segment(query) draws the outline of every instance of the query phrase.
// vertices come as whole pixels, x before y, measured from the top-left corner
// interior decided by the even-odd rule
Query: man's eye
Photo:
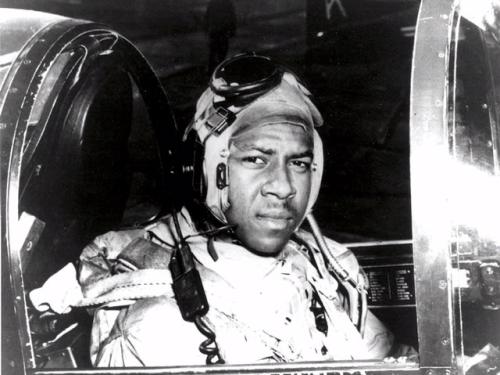
[[[252,156],[246,156],[248,157],[243,157],[242,160],[244,163],[256,165],[263,165],[265,164],[265,160],[260,157]]]
[[[311,162],[307,161],[299,160],[295,160],[291,162],[291,163],[294,169],[300,172],[305,172],[310,170],[311,168]]]

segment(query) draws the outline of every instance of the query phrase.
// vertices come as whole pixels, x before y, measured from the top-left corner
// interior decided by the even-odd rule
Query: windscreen
[[[461,324],[456,327],[458,336],[463,342],[462,351],[470,357],[482,350],[491,351],[491,346],[498,347],[500,343],[500,245],[500,235],[497,216],[500,209],[500,179],[498,137],[499,133],[500,85],[500,45],[495,33],[499,31],[485,22],[483,18],[476,17],[464,6],[464,13],[455,15],[449,75],[449,150],[452,157],[449,189],[453,227],[452,240],[452,250],[455,273],[457,308]]]

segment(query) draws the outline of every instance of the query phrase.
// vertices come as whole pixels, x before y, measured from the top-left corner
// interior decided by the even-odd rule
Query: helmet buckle
[[[206,125],[210,130],[210,134],[215,134],[218,136],[230,125],[233,123],[237,116],[231,111],[221,106],[220,106],[216,108],[215,107],[213,112],[209,115],[206,121]]]

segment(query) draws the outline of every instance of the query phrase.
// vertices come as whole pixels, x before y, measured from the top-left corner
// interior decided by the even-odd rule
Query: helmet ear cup
[[[181,193],[188,201],[193,200],[202,203],[205,201],[207,191],[206,180],[204,173],[203,160],[204,162],[204,147],[201,145],[195,132],[193,131],[188,134],[183,143],[182,152],[184,161],[189,161],[182,163],[182,170],[183,190]]]

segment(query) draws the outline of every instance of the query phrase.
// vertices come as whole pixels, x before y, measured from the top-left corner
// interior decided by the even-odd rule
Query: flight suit
[[[376,317],[368,313],[365,336],[361,337],[344,309],[345,301],[338,289],[337,281],[329,274],[324,264],[313,265],[306,249],[292,240],[276,257],[264,257],[251,253],[238,244],[214,240],[216,259],[207,250],[208,239],[203,236],[198,236],[187,211],[183,210],[179,215],[183,236],[191,236],[188,241],[202,279],[210,307],[204,321],[214,331],[221,357],[229,364],[246,363],[362,359],[381,359],[391,351],[393,336]],[[82,253],[79,280],[84,294],[100,298],[100,304],[94,312],[91,357],[95,366],[159,366],[205,364],[205,357],[197,348],[206,339],[192,323],[183,320],[170,286],[171,279],[166,267],[172,250],[168,245],[176,241],[171,218],[166,218],[149,227],[133,231],[110,232],[95,239]],[[333,249],[342,265],[356,278],[359,273],[359,266],[353,254],[341,245],[329,240],[328,244]],[[134,252],[132,243],[139,237],[160,245],[147,256],[128,255]],[[138,269],[116,274],[110,265],[121,257],[132,259]],[[98,285],[125,276],[114,288],[103,288]],[[299,236],[308,243],[314,240],[307,232],[298,232]],[[321,258],[317,256],[315,263],[321,263]],[[106,290],[100,294],[95,289]]]

